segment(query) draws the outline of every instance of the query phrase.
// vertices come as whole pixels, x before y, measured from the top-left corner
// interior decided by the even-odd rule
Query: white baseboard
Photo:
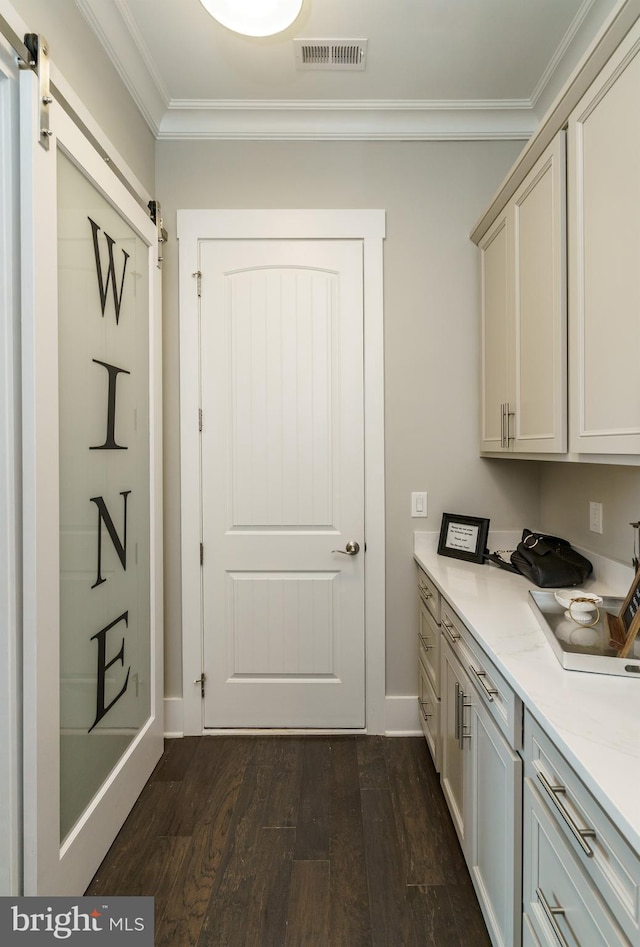
[[[423,735],[419,720],[417,694],[407,696],[386,696],[385,701],[385,736],[412,736]]]
[[[409,736],[422,734],[418,713],[418,704],[416,694],[406,696],[386,696],[385,701],[385,736]],[[183,717],[183,706],[182,697],[164,698],[164,734],[166,738],[175,738],[184,736]]]
[[[181,697],[175,697],[173,698],[164,698],[164,734],[165,738],[175,738],[184,736],[183,713],[183,702]]]

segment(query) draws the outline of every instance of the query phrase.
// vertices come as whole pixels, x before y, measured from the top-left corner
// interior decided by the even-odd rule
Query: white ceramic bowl
[[[563,589],[554,592],[554,596],[559,604],[566,609],[565,616],[577,623],[590,623],[593,619],[593,614],[596,609],[603,601],[602,597],[594,593],[587,592],[579,589]]]

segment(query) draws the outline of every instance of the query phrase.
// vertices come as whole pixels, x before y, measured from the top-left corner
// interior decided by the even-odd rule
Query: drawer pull
[[[423,700],[419,698],[419,703],[421,712],[424,719],[426,722],[432,714],[426,712],[425,708],[428,704],[428,701]]]
[[[425,651],[432,650],[433,646],[427,643],[427,639],[421,634],[419,633],[419,637],[421,644]]]
[[[433,593],[426,588],[425,586],[419,585],[419,592],[422,597],[427,601],[433,598]]]
[[[451,642],[455,644],[461,636],[457,631],[456,633],[454,626],[443,619],[442,621],[442,625],[446,630]]]
[[[537,776],[547,794],[566,823],[587,857],[593,857],[594,852],[586,840],[588,838],[596,838],[596,834],[595,830],[590,828],[584,829],[578,826],[570,814],[565,808],[558,797],[566,792],[565,786],[559,785],[553,786],[542,772],[537,772]]]
[[[548,902],[540,887],[536,887],[536,895],[559,943],[563,947],[569,947],[568,942],[562,933],[556,921],[556,915],[565,915],[565,910],[561,907],[552,907]]]
[[[469,665],[472,671],[478,679],[479,682],[489,701],[493,702],[494,695],[496,695],[500,692],[494,687],[489,687],[485,679],[486,677],[486,672],[477,670],[473,665]]]

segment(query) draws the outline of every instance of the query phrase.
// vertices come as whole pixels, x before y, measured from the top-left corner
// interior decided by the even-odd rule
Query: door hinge
[[[200,684],[201,692],[201,699],[205,699],[205,688],[206,674],[202,671],[201,677],[195,680],[194,679],[194,684]]]
[[[196,277],[197,281],[197,293],[198,297],[201,297],[201,290],[202,272],[199,270],[192,273],[192,276]]]
[[[200,564],[202,567],[204,560],[204,544],[200,542]]]
[[[156,226],[157,232],[157,267],[162,270],[163,256],[163,244],[167,242],[168,236],[167,232],[163,225],[160,202],[155,200],[148,201],[149,214],[152,221]]]
[[[201,408],[199,408],[198,411],[198,419],[199,431],[202,432],[203,428],[203,412]]]

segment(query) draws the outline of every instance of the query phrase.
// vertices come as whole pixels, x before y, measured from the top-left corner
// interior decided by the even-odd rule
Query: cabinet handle
[[[473,665],[469,665],[471,670],[476,676],[489,701],[493,702],[494,695],[496,695],[500,692],[494,687],[489,687],[485,679],[486,677],[486,672],[477,670]]]
[[[443,619],[442,622],[442,626],[446,629],[448,636],[454,645],[460,637],[461,637],[459,633],[455,632],[454,626]]]
[[[428,701],[423,700],[419,698],[419,704],[422,715],[426,722],[432,714],[426,712],[425,708],[428,704]]]
[[[456,698],[457,702],[457,712],[456,716],[458,722],[456,735],[460,749],[464,749],[464,739],[471,739],[471,733],[464,733],[464,708],[471,706],[471,701],[465,700],[465,695],[462,687],[457,684]]]
[[[418,633],[418,636],[423,647],[425,651],[431,650],[434,646],[431,645],[427,643],[427,640],[422,634]]]
[[[455,731],[455,737],[456,741],[460,742],[460,704],[459,700],[460,694],[460,686],[457,681],[455,684]]]
[[[587,857],[593,857],[593,850],[586,841],[586,838],[596,838],[596,831],[590,828],[584,829],[580,828],[569,813],[562,804],[558,796],[566,793],[566,788],[561,785],[552,785],[543,773],[538,771],[537,776],[547,794],[567,825]]]
[[[501,419],[501,447],[508,450],[511,439],[509,418],[515,416],[515,412],[509,411],[509,403],[505,402],[500,405]]]
[[[563,947],[569,947],[568,942],[562,933],[557,923],[555,915],[565,915],[565,909],[561,907],[552,907],[548,902],[540,887],[536,887],[536,895],[559,943]]]
[[[432,598],[433,598],[433,593],[426,588],[425,586],[419,585],[419,592],[425,601],[425,602]]]

